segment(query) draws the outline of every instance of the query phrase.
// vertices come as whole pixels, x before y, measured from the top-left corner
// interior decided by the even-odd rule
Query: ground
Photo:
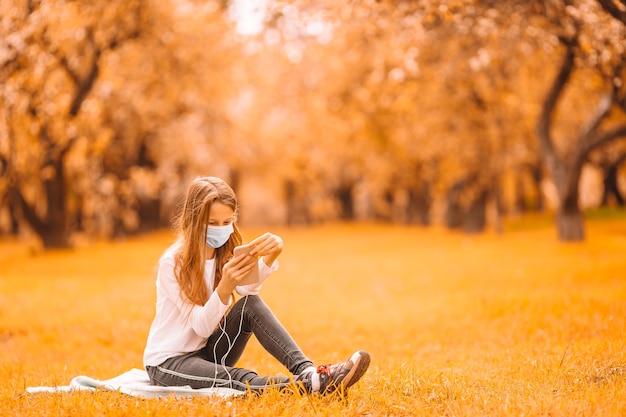
[[[116,393],[24,394],[27,386],[66,385],[77,374],[105,380],[142,364],[142,352],[154,309],[155,264],[161,252],[174,239],[169,230],[123,241],[86,244],[71,251],[39,252],[30,241],[0,240],[0,414],[24,416],[59,415],[235,415],[266,416],[287,415],[502,416],[506,415],[619,416],[626,414],[626,273],[626,216],[589,216],[586,242],[573,244],[558,243],[550,218],[543,216],[508,221],[504,234],[465,235],[440,229],[366,224],[325,225],[312,228],[272,229],[286,242],[279,269],[260,293],[306,352],[320,364],[344,360],[357,348],[370,352],[373,361],[364,379],[354,386],[347,401],[270,392],[262,396],[232,399],[187,399],[141,400]],[[253,341],[239,364],[263,374],[285,374],[285,370]],[[266,229],[243,230],[248,241]]]

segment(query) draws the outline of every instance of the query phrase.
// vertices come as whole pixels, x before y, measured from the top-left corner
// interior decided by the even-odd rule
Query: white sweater
[[[210,294],[208,301],[202,306],[197,305],[186,302],[174,275],[174,254],[177,248],[176,244],[167,249],[159,261],[156,283],[156,315],[151,325],[143,358],[144,366],[155,366],[159,365],[169,358],[198,350],[205,346],[208,338],[214,331],[225,314],[230,304],[223,304],[217,293],[212,291],[215,274],[215,259],[206,260],[204,279]],[[241,295],[258,294],[264,280],[278,268],[278,261],[269,267],[259,258],[259,265],[260,283],[237,287],[236,292]]]

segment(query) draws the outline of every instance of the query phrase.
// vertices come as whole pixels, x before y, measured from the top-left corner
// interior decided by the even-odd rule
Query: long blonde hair
[[[175,261],[175,277],[186,299],[190,302],[197,305],[203,305],[208,301],[209,291],[204,281],[206,234],[212,203],[219,202],[232,208],[235,216],[233,223],[234,231],[226,243],[222,247],[215,249],[215,270],[214,291],[221,279],[223,266],[232,257],[233,249],[243,241],[236,222],[239,207],[234,191],[225,181],[216,177],[197,177],[190,185],[187,191],[182,209],[177,215],[174,225],[181,243],[174,257]]]

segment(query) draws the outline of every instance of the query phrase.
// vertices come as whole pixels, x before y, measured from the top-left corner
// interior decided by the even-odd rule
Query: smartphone
[[[239,285],[246,285],[258,283],[260,280],[258,262],[258,257],[257,261],[254,266],[250,273],[243,278]],[[249,254],[253,247],[247,244],[243,244],[245,245],[238,246],[234,248],[234,256],[238,256],[242,254]]]

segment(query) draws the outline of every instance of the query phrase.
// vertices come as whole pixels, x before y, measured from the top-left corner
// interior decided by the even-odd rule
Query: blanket
[[[46,386],[30,387],[26,389],[26,393],[89,391],[94,391],[98,389],[110,391],[117,391],[134,397],[151,398],[167,397],[171,395],[179,397],[204,396],[216,396],[226,397],[244,394],[245,392],[227,388],[213,388],[193,389],[189,386],[165,387],[152,385],[145,370],[137,369],[132,369],[122,374],[107,380],[99,380],[85,376],[78,376],[72,379],[69,386]]]

